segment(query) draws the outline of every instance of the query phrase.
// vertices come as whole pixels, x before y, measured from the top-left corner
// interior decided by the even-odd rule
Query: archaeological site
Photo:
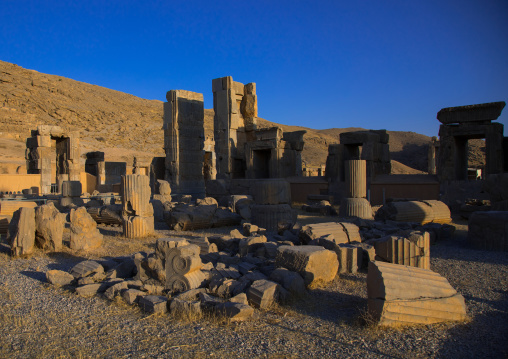
[[[353,347],[365,357],[456,357],[506,357],[508,351],[508,139],[498,118],[506,105],[504,101],[438,109],[436,119],[440,124],[438,136],[418,143],[400,143],[400,134],[382,129],[359,129],[318,137],[315,130],[278,125],[259,118],[256,83],[239,83],[229,76],[213,79],[207,95],[186,90],[169,90],[164,103],[153,101],[152,108],[137,112],[155,114],[151,132],[136,132],[136,140],[153,140],[154,151],[124,144],[108,139],[108,126],[94,139],[86,121],[26,121],[7,116],[1,131],[24,155],[21,166],[3,156],[0,178],[0,297],[2,322],[0,358],[21,350],[28,357],[40,357],[24,347],[40,335],[46,355],[66,357],[139,357],[134,350],[150,353],[146,357],[202,357],[212,351],[223,357],[257,356],[265,346],[269,357],[298,357],[298,354],[271,356],[270,348],[298,348],[330,357],[349,357],[346,352]],[[469,345],[485,342],[485,352],[469,351]],[[204,96],[213,96],[213,110],[204,108]],[[125,120],[119,127],[132,125],[132,131],[144,131]],[[473,163],[472,153],[480,153],[481,161]],[[410,147],[418,151],[402,160]],[[50,343],[60,343],[53,353]],[[5,99],[4,107],[16,107]]]

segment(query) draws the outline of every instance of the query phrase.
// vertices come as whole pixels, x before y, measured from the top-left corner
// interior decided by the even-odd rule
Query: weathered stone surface
[[[12,255],[17,256],[27,256],[32,254],[33,252],[35,241],[35,213],[34,208],[25,207],[21,207],[13,213],[13,216],[9,224],[8,233],[8,241],[10,245]]]
[[[128,304],[132,305],[138,302],[139,298],[146,295],[146,293],[142,291],[135,289],[127,289],[121,292],[122,297],[126,302]]]
[[[218,249],[216,245],[212,243],[210,243],[207,237],[188,237],[187,240],[188,240],[190,244],[192,244],[196,245],[200,247],[200,254],[204,254],[213,253],[218,251]]]
[[[70,274],[66,272],[59,270],[50,270],[46,272],[46,278],[48,282],[56,286],[63,286],[71,284],[74,280],[76,278]]]
[[[178,293],[186,291],[192,289],[198,288],[205,284],[207,279],[205,274],[201,270],[197,270],[183,275],[175,274],[166,277],[166,284],[165,288],[174,293]]]
[[[212,197],[206,197],[203,199],[196,199],[196,205],[199,206],[212,206],[216,208],[218,207],[218,204],[216,199]]]
[[[67,197],[80,197],[82,193],[82,185],[80,181],[63,181],[62,186],[62,196]]]
[[[230,319],[231,322],[235,322],[244,321],[249,319],[253,316],[254,312],[254,308],[248,305],[243,303],[233,302],[227,302],[225,303],[221,303],[216,306],[216,313],[220,315]]]
[[[499,102],[494,102],[463,106],[451,107],[441,109],[437,114],[437,118],[441,123],[445,124],[458,123],[471,122],[492,121],[498,118],[506,104],[503,100]]]
[[[252,188],[252,192],[255,203],[259,205],[266,205],[291,204],[291,197],[290,184],[284,179],[263,179],[261,180],[256,180]]]
[[[408,238],[397,236],[388,236],[373,240],[367,241],[374,246],[376,253],[376,257],[384,261],[396,264],[406,265],[416,267],[427,269],[430,269],[430,236],[428,232],[408,234]]]
[[[241,223],[242,217],[240,214],[234,213],[226,209],[218,208],[214,213],[212,221],[212,227],[217,228],[219,227],[239,225]]]
[[[476,212],[471,215],[468,225],[468,241],[473,247],[484,250],[503,251],[508,252],[508,211],[491,211],[489,212]]]
[[[109,287],[105,290],[104,294],[108,299],[112,300],[118,295],[120,295],[121,291],[126,290],[128,289],[128,285],[126,281],[121,281]]]
[[[102,245],[103,237],[97,228],[97,224],[87,212],[84,206],[71,210],[70,215],[71,231],[70,248],[74,250],[82,250],[86,251],[98,248]]]
[[[246,293],[241,293],[239,294],[238,294],[233,297],[231,297],[229,301],[233,303],[239,303],[243,304],[248,305],[248,299]]]
[[[168,181],[158,179],[157,181],[159,184],[159,194],[165,196],[170,196],[171,194],[171,188],[169,182],[166,182]],[[171,202],[171,199],[170,200]]]
[[[296,213],[289,204],[267,205],[258,205],[260,204],[251,206],[251,222],[260,227],[264,228],[268,231],[277,231],[281,228],[291,227],[296,221]]]
[[[433,221],[434,215],[432,207],[425,203],[420,201],[406,201],[402,202],[391,202],[384,205],[376,212],[375,220],[389,220],[407,222],[415,222],[425,224]]]
[[[104,290],[105,288],[103,284],[99,283],[94,283],[96,284],[89,284],[78,287],[75,290],[77,294],[83,297],[91,297]]]
[[[366,160],[349,160],[344,162],[345,170],[346,196],[349,198],[365,198],[367,195],[367,177]]]
[[[256,308],[265,309],[277,301],[278,297],[278,292],[279,286],[277,283],[267,280],[262,279],[254,281],[250,287],[247,292],[247,297],[250,304]]]
[[[150,203],[150,199],[151,193],[149,177],[144,175],[138,175],[135,174],[131,175],[122,176],[121,188],[122,198],[122,203],[124,216],[139,216],[148,217],[153,216],[153,209]]]
[[[348,235],[341,223],[337,222],[328,222],[324,223],[312,224],[303,226],[300,232],[300,240],[305,244],[306,244],[314,240],[317,240],[322,237],[332,235],[327,239],[332,240],[335,244],[344,243],[348,243],[349,239]]]
[[[148,236],[154,234],[154,216],[149,216],[145,217],[141,216],[131,216],[129,217],[124,217],[124,234],[126,238],[140,238]]]
[[[168,310],[167,306],[168,298],[164,296],[147,295],[149,296],[140,297],[138,301],[139,306],[144,312],[149,313],[166,313]]]
[[[156,247],[155,252],[157,257],[164,260],[165,261],[167,254],[170,249],[175,248],[181,246],[185,246],[190,244],[186,239],[182,238],[158,238],[156,241]]]
[[[433,212],[433,216],[432,223],[446,224],[451,222],[452,220],[450,210],[449,208],[444,202],[436,200],[425,200],[421,202],[423,202],[430,206]]]
[[[259,227],[253,224],[249,223],[243,223],[242,228],[243,226],[243,235],[245,236],[249,236],[253,234],[258,233],[259,229]]]
[[[167,254],[166,259],[165,265],[166,269],[166,275],[168,278],[176,274],[182,275],[198,270],[202,267],[202,262],[200,256],[200,247],[196,245],[190,244],[185,246],[180,246],[170,249]]]
[[[363,198],[342,198],[339,209],[339,217],[356,217],[364,219],[372,219],[373,217],[372,212],[372,208],[370,204],[367,199]]]
[[[338,250],[336,251],[339,262],[339,273],[356,273],[358,270],[358,257],[362,255],[362,249],[350,244],[338,244]]]
[[[465,320],[466,312],[464,299],[448,282],[445,278],[430,270],[398,265],[376,261],[370,263],[367,280],[368,304],[369,314],[382,326],[398,326],[416,324],[428,324],[449,321]]]
[[[276,258],[276,266],[283,267],[300,274],[304,279],[306,287],[320,282],[325,283],[334,279],[337,273],[339,265],[336,254],[334,252],[319,246],[309,246],[279,246]]]
[[[282,287],[290,292],[294,296],[299,296],[303,295],[306,291],[305,282],[301,275],[295,272],[288,270],[284,268],[278,268],[273,271],[270,276],[270,280],[279,283]]]
[[[89,260],[85,261],[83,261],[77,264],[70,270],[70,274],[75,278],[79,278],[86,277],[95,273],[101,273],[105,272],[103,266],[99,263],[95,261]]]
[[[133,277],[136,266],[135,262],[133,258],[126,258],[119,263],[108,271],[108,274],[110,274],[110,278],[124,278],[124,279]]]
[[[178,316],[189,317],[193,318],[198,317],[202,314],[201,309],[201,305],[200,301],[195,300],[193,301],[189,300],[185,300],[177,297],[172,299],[170,304],[170,308],[171,314]]]
[[[57,251],[61,250],[62,246],[62,240],[65,223],[65,214],[61,213],[57,210],[52,202],[47,203],[49,204],[42,205],[36,208],[35,213],[35,222],[36,226],[35,241],[36,245],[44,250]]]
[[[248,252],[253,252],[262,245],[262,244],[267,242],[267,240],[266,236],[260,235],[256,235],[240,239],[239,242],[239,250],[240,256],[245,256]]]

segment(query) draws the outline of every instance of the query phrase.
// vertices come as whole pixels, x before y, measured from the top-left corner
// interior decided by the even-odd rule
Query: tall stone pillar
[[[165,180],[169,182],[174,194],[184,194],[191,195],[196,198],[205,198],[205,186],[203,170],[204,164],[204,106],[202,94],[181,90],[172,90],[167,93],[167,101],[164,105],[164,147],[166,155],[165,166]]]
[[[437,149],[439,146],[439,141],[438,141],[436,136],[434,136],[429,144],[428,155],[428,173],[431,175],[437,175],[436,164]]]
[[[214,133],[216,157],[217,178],[221,179],[242,178],[245,176],[245,159],[244,148],[246,142],[255,140],[255,132],[257,125],[257,104],[256,87],[255,83],[250,83],[246,85],[233,81],[232,76],[228,76],[212,80],[212,87],[214,102]]]
[[[367,179],[366,160],[350,160],[345,162],[345,172],[347,195],[351,198],[365,198],[367,195],[367,186],[366,177]]]

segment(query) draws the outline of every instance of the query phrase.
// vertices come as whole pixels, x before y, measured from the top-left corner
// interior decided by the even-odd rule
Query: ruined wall
[[[42,194],[47,194],[51,193],[51,186],[55,177],[57,182],[61,182],[67,180],[76,181],[80,181],[80,163],[79,132],[70,132],[64,131],[60,126],[39,125],[36,130],[32,131],[32,137],[27,138],[26,144],[27,148],[25,157],[27,162],[27,172],[30,174],[41,174],[41,188]],[[52,166],[52,157],[56,151],[56,174]]]
[[[171,90],[166,95],[168,102],[164,103],[164,149],[166,154],[165,167],[165,179],[170,183],[173,194],[189,194],[195,197],[205,197],[205,187],[203,171],[204,161],[204,106],[202,94],[181,90]]]
[[[491,103],[444,108],[438,112],[437,118],[442,124],[439,129],[440,145],[437,163],[437,173],[440,181],[467,180],[468,156],[468,140],[485,138],[486,152],[486,160],[485,171],[486,175],[502,173],[504,168],[503,132],[504,128],[501,123],[493,123],[499,116],[506,102],[495,102]]]
[[[212,87],[214,103],[214,133],[216,160],[217,178],[231,179],[232,178],[243,178],[245,173],[245,158],[244,147],[246,142],[255,138],[253,132],[256,128],[257,114],[257,106],[256,87],[255,83],[250,83],[244,86],[242,83],[233,81],[232,76],[212,80]]]

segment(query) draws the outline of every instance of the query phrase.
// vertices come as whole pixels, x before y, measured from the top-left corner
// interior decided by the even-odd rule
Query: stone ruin
[[[191,195],[193,199],[205,197],[205,180],[206,182],[206,195],[219,199],[220,195],[213,188],[221,187],[221,195],[236,194],[229,186],[232,180],[243,179],[280,178],[302,175],[302,166],[301,153],[304,144],[303,137],[306,131],[284,132],[278,127],[257,129],[257,106],[256,87],[253,82],[246,85],[233,81],[232,77],[225,77],[212,80],[212,87],[214,99],[214,119],[213,134],[208,131],[205,136],[203,94],[180,90],[170,90],[167,95],[168,102],[164,103],[164,146],[166,157],[164,179],[169,182],[175,195]]]
[[[467,180],[468,159],[467,143],[469,139],[484,138],[486,147],[486,162],[485,169],[486,175],[501,173],[506,170],[504,160],[505,148],[507,141],[503,136],[503,124],[494,122],[499,117],[505,105],[505,101],[445,108],[438,111],[437,118],[441,123],[439,131],[439,147],[437,159],[437,174],[441,182],[446,181]]]
[[[334,200],[338,204],[342,198],[355,198],[350,195],[350,189],[346,187],[346,181],[351,182],[352,177],[347,175],[351,169],[346,164],[350,166],[352,162],[347,161],[364,161],[365,174],[361,173],[362,179],[365,175],[366,189],[376,175],[391,173],[391,164],[389,146],[389,134],[384,130],[371,130],[367,131],[361,131],[345,132],[340,134],[340,144],[335,144],[329,145],[326,165],[325,176],[329,183],[329,194]],[[365,193],[362,197],[366,197]]]
[[[187,194],[201,199],[205,196],[204,165],[205,156],[204,145],[204,107],[202,94],[180,90],[173,90],[166,93],[168,102],[164,103],[164,149],[166,154],[165,169],[165,180],[169,182],[174,194]],[[209,162],[207,166],[214,166]]]
[[[147,313],[170,313],[198,318],[205,311],[237,321],[251,318],[255,309],[268,309],[274,302],[284,303],[289,300],[298,300],[308,289],[334,280],[337,273],[352,273],[369,268],[367,283],[369,313],[382,325],[396,326],[417,323],[431,323],[452,320],[463,320],[465,315],[464,301],[442,277],[429,270],[429,243],[445,236],[437,226],[388,221],[384,223],[358,219],[357,224],[350,222],[330,222],[299,227],[295,225],[270,233],[254,225],[245,223],[241,234],[236,228],[228,235],[181,238],[158,238],[153,253],[138,252],[130,256],[78,263],[69,273],[53,269],[46,273],[47,280],[57,286],[64,286],[85,297],[100,295],[112,300],[119,295],[129,304],[138,306]],[[426,314],[432,301],[434,307],[431,315]],[[410,287],[411,291],[407,292],[400,289]]]
[[[186,230],[243,224],[244,233],[234,230],[227,236],[196,237],[189,239],[166,238],[157,240],[154,253],[136,253],[132,257],[80,263],[68,273],[53,270],[47,273],[47,280],[56,285],[71,285],[79,295],[86,296],[102,293],[111,300],[120,294],[128,304],[137,304],[146,312],[198,312],[212,310],[233,320],[243,320],[250,317],[256,308],[266,309],[273,303],[304,294],[307,287],[332,281],[338,273],[354,273],[369,266],[367,283],[369,312],[379,324],[395,326],[413,323],[429,323],[465,319],[464,300],[445,279],[430,270],[430,244],[443,237],[449,237],[453,227],[445,225],[451,220],[449,208],[440,201],[391,202],[380,208],[373,222],[371,207],[367,200],[367,185],[376,174],[390,173],[388,135],[385,130],[342,133],[340,145],[330,145],[326,173],[332,186],[343,198],[340,216],[351,218],[346,221],[307,225],[301,228],[296,222],[296,213],[292,210],[289,183],[279,177],[300,176],[304,131],[285,133],[279,128],[258,129],[256,89],[253,83],[244,85],[226,77],[212,81],[214,97],[214,137],[205,136],[203,96],[189,91],[173,90],[168,92],[164,110],[165,181],[159,181],[159,190],[150,203],[151,193],[149,173],[150,161],[135,158],[133,175],[122,176],[122,206],[108,214],[107,210],[72,208],[69,217],[71,228],[71,248],[86,251],[101,246],[102,238],[96,227],[96,220],[122,220],[126,238],[146,237],[154,232],[154,206],[157,218],[165,220],[172,229]],[[502,172],[502,162],[493,159],[502,144],[502,125],[489,123],[500,115],[504,102],[441,110],[437,118],[442,122],[436,172],[443,179],[453,173],[458,180],[464,168],[462,155],[468,139],[483,136],[488,139],[487,160],[490,175]],[[13,255],[28,256],[36,245],[51,252],[61,248],[61,224],[65,220],[50,208],[43,209],[21,208],[9,227],[9,241]],[[45,153],[55,140],[57,168],[66,202],[73,203],[81,189],[74,182],[77,159],[73,142],[52,126],[40,126],[32,140],[37,146],[28,146],[27,163],[42,159],[36,167],[47,181],[48,157]],[[472,216],[469,241],[481,248],[506,250],[507,236],[505,211]],[[239,179],[255,179],[246,195],[226,195],[228,209],[215,199],[206,196],[205,182],[232,182]],[[88,166],[101,177],[105,174],[104,158],[97,153],[88,155]],[[451,154],[460,160],[452,172],[443,157]],[[477,240],[485,235],[496,240]],[[433,155],[438,147],[437,142],[429,156]],[[492,223],[486,233],[484,223]]]
[[[79,132],[66,132],[60,126],[39,125],[36,130],[32,131],[32,136],[26,139],[26,152],[25,156],[27,163],[27,174],[41,174],[41,194],[52,194],[52,188],[53,178],[55,178],[60,193],[61,185],[64,181],[80,181],[80,157],[79,136]],[[56,158],[56,167],[54,170],[51,162]]]

